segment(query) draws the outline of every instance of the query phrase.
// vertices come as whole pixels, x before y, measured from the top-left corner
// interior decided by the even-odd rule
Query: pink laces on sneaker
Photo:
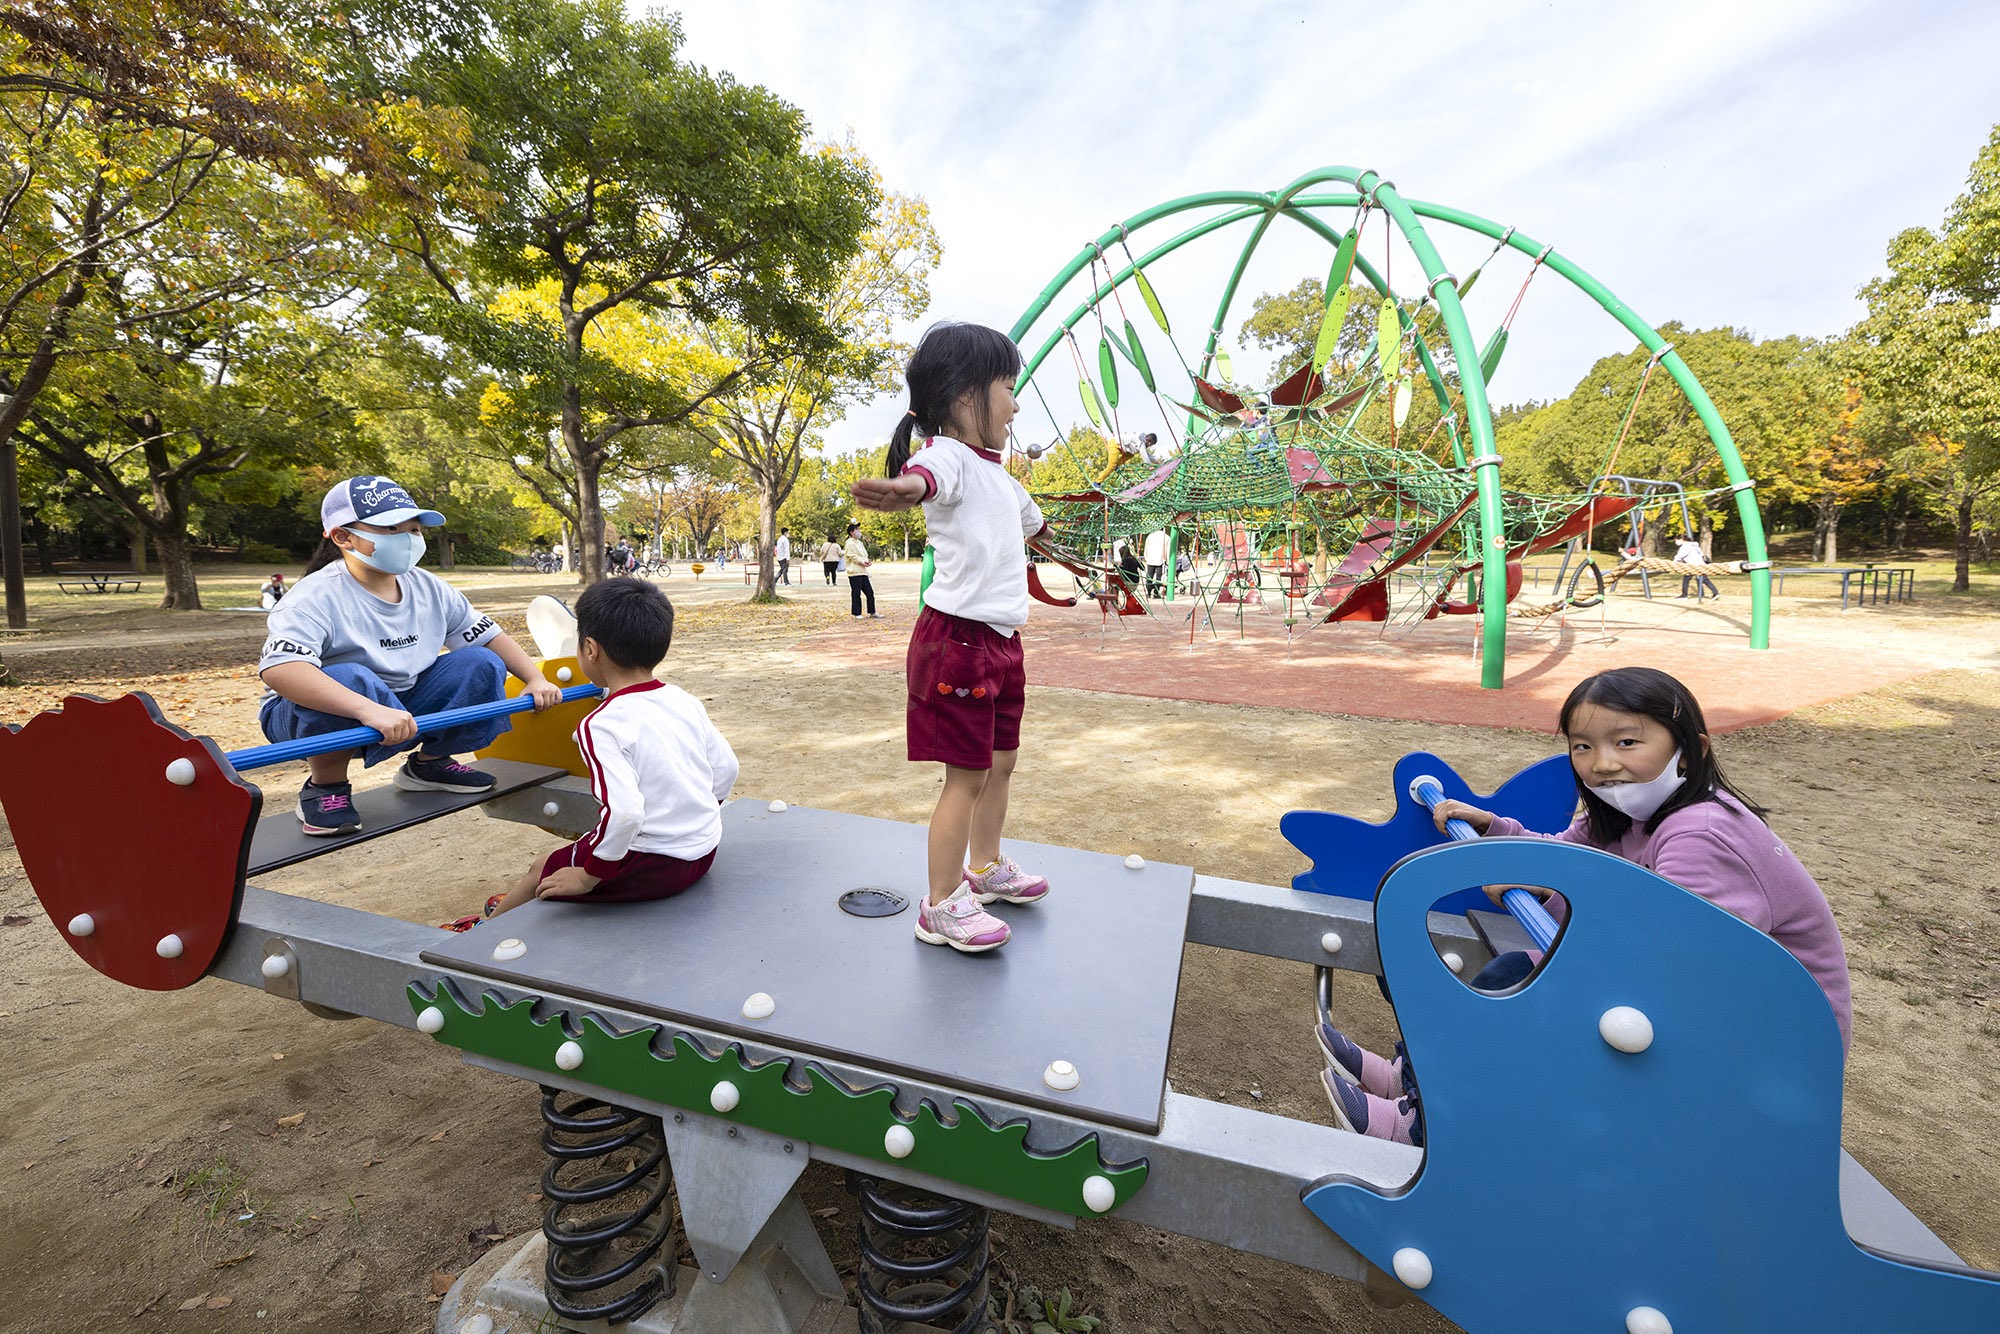
[[[333,793],[318,798],[320,806],[323,811],[330,811],[345,810],[351,808],[351,801],[349,795],[342,793]]]

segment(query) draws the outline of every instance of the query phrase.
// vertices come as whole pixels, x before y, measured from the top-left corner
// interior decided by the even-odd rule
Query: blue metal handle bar
[[[1550,948],[1558,933],[1558,925],[1536,897],[1524,889],[1511,888],[1501,894],[1502,904],[1526,931],[1537,947],[1543,950]],[[1434,776],[1421,775],[1410,782],[1410,795],[1431,811],[1445,800],[1441,784]],[[1453,817],[1446,822],[1447,833],[1455,841],[1474,841],[1480,836],[1468,822]]]
[[[382,735],[375,728],[357,727],[229,752],[225,757],[237,773],[325,753],[356,749],[382,741]],[[533,707],[532,697],[524,693],[516,697],[441,711],[415,719],[417,735],[526,711]],[[561,693],[563,703],[600,697],[604,689],[593,683],[565,687]]]

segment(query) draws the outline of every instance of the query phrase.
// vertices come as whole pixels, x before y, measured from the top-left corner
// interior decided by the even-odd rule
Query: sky
[[[894,191],[924,197],[944,246],[923,325],[944,317],[1008,328],[1080,247],[1109,225],[1176,196],[1217,189],[1272,190],[1322,165],[1379,169],[1406,197],[1452,206],[1520,229],[1587,269],[1647,323],[1746,329],[1756,337],[1837,335],[1863,314],[1856,290],[1881,270],[1888,240],[1907,226],[1937,226],[2000,115],[2000,5],[1990,0],[1686,0],[1680,4],[1412,0],[1367,6],[1333,0],[967,4],[936,0],[686,0],[677,6],[689,61],[768,88],[806,113],[816,138],[853,137]],[[1599,357],[1630,351],[1636,342],[1594,304],[1545,270],[1527,290],[1491,393],[1497,403],[1564,397]],[[1242,241],[1196,242],[1149,267],[1185,357],[1194,360]],[[1329,247],[1296,226],[1277,226],[1255,252],[1222,336],[1241,379],[1265,362],[1238,334],[1253,296],[1325,275]],[[1527,257],[1496,259],[1466,304],[1476,339],[1483,341],[1521,289]],[[1022,433],[1045,438],[1082,416],[1065,352],[1040,377],[1054,413],[1024,401]],[[880,444],[905,406],[900,395],[857,408],[825,432],[837,454]],[[1429,228],[1447,267],[1463,277],[1491,244],[1441,224]],[[1405,247],[1386,255],[1379,225],[1365,251],[1408,278],[1419,270]],[[1155,362],[1172,360],[1136,301],[1129,305]],[[1171,234],[1161,222],[1142,237],[1153,244]],[[1094,361],[1094,326],[1080,346]]]

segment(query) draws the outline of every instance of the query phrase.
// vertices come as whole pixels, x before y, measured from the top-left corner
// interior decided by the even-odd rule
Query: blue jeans
[[[507,669],[495,653],[484,647],[470,647],[443,654],[404,692],[394,692],[369,668],[356,664],[334,664],[321,668],[331,679],[382,706],[403,709],[414,717],[502,699]],[[372,766],[389,757],[418,745],[429,755],[455,755],[483,749],[511,725],[510,718],[503,717],[451,727],[394,745],[372,744],[362,751],[364,766]],[[354,719],[306,708],[275,694],[262,703],[259,722],[268,740],[274,743],[349,729],[358,725]]]

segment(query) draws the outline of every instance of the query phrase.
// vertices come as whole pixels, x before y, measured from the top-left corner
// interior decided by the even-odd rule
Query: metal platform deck
[[[1131,870],[1116,856],[1009,841],[1008,852],[1053,883],[1048,902],[1031,907],[994,906],[1015,932],[1006,948],[973,957],[913,941],[914,902],[925,890],[925,827],[795,806],[781,813],[741,800],[725,808],[721,852],[705,881],[678,897],[653,903],[587,906],[542,900],[423,951],[423,960],[533,989],[597,1000],[609,1006],[863,1064],[1125,1128],[1152,1133],[1160,1126],[1169,1045],[1194,876],[1188,867],[1159,864]],[[839,895],[856,888],[887,888],[912,904],[888,918],[852,917],[838,907]],[[1077,1089],[1049,1088],[1043,1072],[1056,1060],[1070,1061],[1081,1075]],[[776,1012],[762,1020],[745,1019],[742,1005],[756,991],[774,997]],[[505,937],[527,945],[520,959],[496,962],[493,949]]]

